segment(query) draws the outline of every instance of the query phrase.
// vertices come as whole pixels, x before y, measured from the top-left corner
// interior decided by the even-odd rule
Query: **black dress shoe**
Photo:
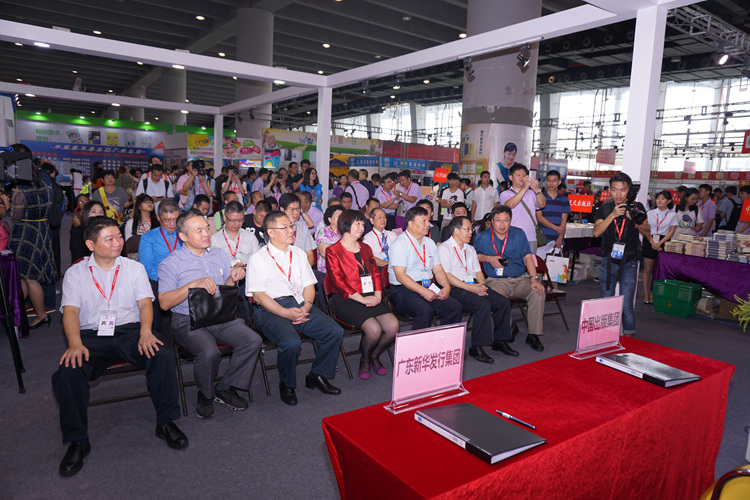
[[[506,342],[510,343],[514,342],[515,339],[519,332],[519,328],[516,323],[512,323],[511,326],[511,333],[512,337]]]
[[[492,347],[492,351],[499,351],[506,355],[511,356],[517,356],[520,354],[508,345],[508,341],[496,341],[498,342],[493,342]]]
[[[312,375],[308,374],[306,377],[305,384],[307,388],[312,389],[318,389],[325,394],[333,395],[337,395],[341,393],[340,389],[330,384],[326,378],[322,376],[318,375]]]
[[[528,334],[526,339],[526,343],[530,345],[533,349],[540,352],[544,350],[544,347],[537,334]]]
[[[51,316],[48,314],[44,319],[40,321],[35,324],[27,326],[31,330],[33,330],[39,328],[44,325],[47,325],[49,328],[51,324]]]
[[[189,446],[188,437],[180,430],[174,422],[171,422],[163,426],[158,426],[157,424],[155,436],[166,441],[168,446],[173,449],[183,449]]]
[[[74,443],[70,444],[66,453],[59,466],[59,475],[67,477],[72,476],[79,472],[83,466],[83,460],[91,452],[91,447],[89,443]]]
[[[292,406],[297,405],[298,401],[294,388],[288,387],[282,382],[280,382],[279,387],[281,400],[286,404]]]
[[[494,363],[494,359],[488,355],[487,355],[482,346],[476,347],[471,347],[468,352],[469,356],[475,359],[480,362],[485,363]]]

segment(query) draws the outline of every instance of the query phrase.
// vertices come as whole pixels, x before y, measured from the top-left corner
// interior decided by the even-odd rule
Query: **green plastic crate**
[[[654,308],[656,312],[664,313],[680,317],[686,318],[693,315],[695,313],[700,294],[697,299],[690,301],[680,299],[654,295]]]
[[[690,283],[673,280],[658,280],[653,283],[653,295],[655,299],[659,297],[665,298],[676,299],[691,303],[697,303],[701,296],[702,288],[701,284]]]

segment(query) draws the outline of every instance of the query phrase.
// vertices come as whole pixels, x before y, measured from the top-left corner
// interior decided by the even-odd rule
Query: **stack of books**
[[[684,253],[685,243],[681,241],[670,240],[664,244],[664,250],[667,252],[682,254]]]
[[[734,246],[733,241],[718,241],[714,239],[707,239],[705,249],[705,257],[723,260],[727,260],[728,256],[732,253]]]
[[[706,248],[706,243],[697,243],[689,242],[685,244],[685,254],[687,255],[703,257],[705,256]]]

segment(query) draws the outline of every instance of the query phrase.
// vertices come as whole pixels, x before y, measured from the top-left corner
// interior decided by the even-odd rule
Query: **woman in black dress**
[[[369,246],[358,241],[364,232],[364,216],[360,211],[346,210],[338,218],[338,232],[342,235],[341,240],[328,247],[326,253],[327,273],[325,277],[326,293],[332,294],[330,301],[333,312],[338,319],[362,329],[360,366],[358,375],[362,379],[369,379],[371,368],[377,375],[386,375],[386,371],[379,359],[380,355],[393,343],[399,330],[399,321],[383,301],[383,286],[380,272],[373,258],[372,251]]]

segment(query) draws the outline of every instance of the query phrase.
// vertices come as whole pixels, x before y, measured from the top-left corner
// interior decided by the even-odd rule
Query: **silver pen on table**
[[[496,410],[496,413],[510,420],[525,426],[532,429],[535,429],[535,426],[528,423],[500,410]]]

